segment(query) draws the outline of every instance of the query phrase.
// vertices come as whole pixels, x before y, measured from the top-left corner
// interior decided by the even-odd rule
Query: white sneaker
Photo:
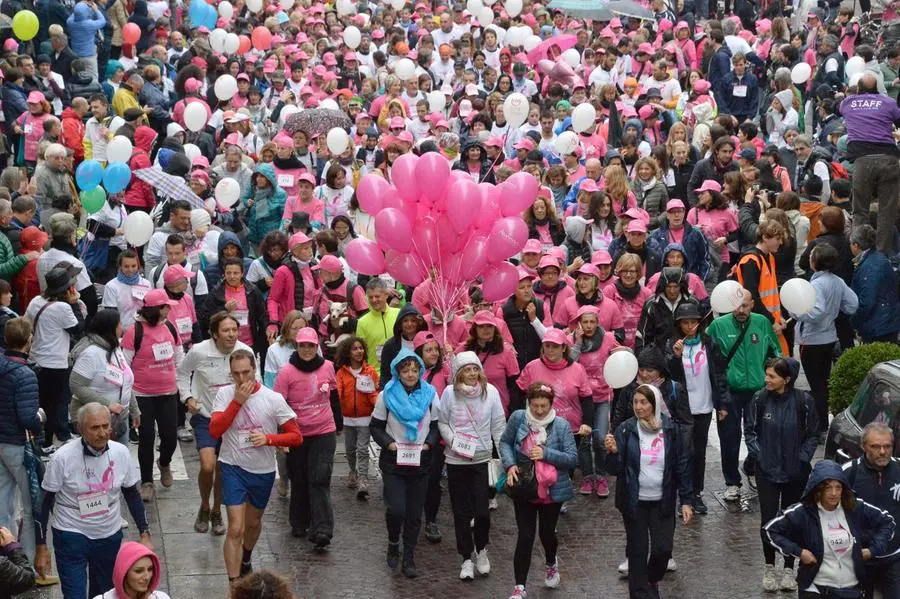
[[[775,566],[766,564],[764,568],[763,580],[762,585],[765,592],[777,592],[779,585],[779,583],[776,577]]]
[[[121,521],[121,527],[122,529],[126,529],[129,527],[129,523],[126,518],[122,518]]]
[[[627,577],[629,573],[629,568],[628,559],[626,558],[618,567],[618,572],[621,577]]]
[[[462,564],[459,576],[460,580],[474,580],[474,565],[471,559],[466,559]]]
[[[489,510],[496,510],[498,507],[498,502],[496,498],[496,497],[489,499]]]
[[[677,569],[677,565],[674,559],[670,558],[668,561],[666,570],[669,572],[675,572]]]
[[[545,587],[549,588],[554,589],[558,587],[560,582],[560,577],[558,569],[558,561],[552,565],[547,566],[546,574],[545,579]]]
[[[475,560],[475,568],[478,574],[482,576],[485,576],[489,574],[491,568],[486,549],[482,549],[481,551],[476,553]]]
[[[735,485],[728,485],[723,495],[724,500],[729,502],[740,501],[740,487]]]
[[[512,593],[508,599],[526,599],[527,595],[524,585],[516,585]]]
[[[793,568],[783,568],[780,584],[780,590],[785,591],[796,591],[798,587]]]

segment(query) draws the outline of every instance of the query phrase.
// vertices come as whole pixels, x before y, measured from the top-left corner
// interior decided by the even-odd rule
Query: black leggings
[[[470,464],[472,465],[447,465],[448,490],[453,514],[457,550],[464,560],[471,558],[473,552],[480,551],[489,543],[490,518],[488,488],[488,463]],[[474,518],[474,527],[471,523]]]
[[[704,490],[707,446],[708,442],[709,431],[712,419],[716,413],[715,411],[707,414],[693,414],[692,441],[692,471],[693,491],[695,495],[699,495]]]
[[[421,518],[428,482],[428,473],[404,475],[395,473],[382,469],[383,493],[386,506],[386,521],[389,543],[398,543],[402,532],[405,552],[411,553],[416,546],[421,526]]]
[[[158,425],[160,441],[160,449],[159,464],[164,467],[169,466],[173,454],[177,446],[177,415],[178,393],[169,395],[151,396],[138,396],[137,400],[141,413],[139,435],[138,458],[142,483],[153,482],[153,459],[155,451],[156,429]]]
[[[440,507],[442,491],[440,483],[445,460],[443,444],[438,443],[434,449],[432,459],[427,476],[427,489],[424,506],[425,521],[427,524],[435,522]]]
[[[761,525],[760,533],[763,547],[765,561],[766,565],[775,565],[775,548],[769,543],[767,535],[763,527],[778,514],[779,509],[784,509],[793,504],[800,501],[806,480],[805,478],[785,483],[774,483],[767,480],[758,473],[756,477],[760,509]],[[794,556],[784,556],[784,564],[786,568],[793,568],[794,562]]]
[[[517,528],[518,532],[514,557],[514,573],[516,585],[526,585],[528,573],[530,568],[536,526],[545,554],[545,562],[548,566],[556,563],[556,556],[558,545],[558,539],[556,533],[556,529],[562,503],[539,504],[523,501],[513,501],[514,505]]]
[[[71,398],[69,387],[69,369],[54,369],[41,367],[37,373],[39,404],[44,410],[46,417],[44,425],[44,447],[52,446],[54,434],[62,442],[68,441],[71,436],[69,428],[69,405]]]
[[[801,363],[809,384],[819,422],[819,432],[828,431],[828,417],[829,413],[828,404],[828,381],[832,368],[835,342],[833,342],[819,345],[800,345],[800,352]]]

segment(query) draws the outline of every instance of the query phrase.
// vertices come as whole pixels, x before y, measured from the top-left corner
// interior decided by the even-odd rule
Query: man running
[[[228,515],[228,528],[224,548],[226,569],[230,583],[252,572],[251,558],[253,549],[259,537],[262,517],[273,487],[276,468],[275,447],[298,447],[303,441],[294,413],[281,395],[261,385],[256,379],[256,359],[250,351],[238,348],[229,355],[230,372],[234,384],[221,388],[216,395],[209,428],[212,437],[222,440],[219,458],[223,501]]]

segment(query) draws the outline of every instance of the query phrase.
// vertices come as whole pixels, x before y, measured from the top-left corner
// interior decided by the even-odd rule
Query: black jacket
[[[0,549],[0,599],[6,599],[20,594],[34,587],[36,575],[25,552],[19,544],[14,542]]]
[[[850,486],[857,497],[876,507],[886,511],[894,518],[895,522],[900,522],[900,502],[895,499],[895,489],[900,488],[900,460],[893,457],[887,467],[882,470],[877,470],[870,465],[864,456],[842,465]],[[874,561],[872,565],[900,560],[900,535],[895,534],[892,538],[883,559]]]
[[[391,363],[403,346],[401,331],[401,323],[404,317],[411,315],[417,316],[420,321],[418,331],[427,331],[427,324],[419,311],[410,303],[406,303],[399,311],[393,327],[394,336],[385,343],[382,349],[381,360],[381,369],[379,381],[379,386],[382,390],[386,384],[392,379]]]
[[[832,273],[842,278],[848,286],[852,284],[853,274],[854,270],[848,241],[842,232],[836,233],[826,232],[811,240],[802,254],[799,261],[799,266],[805,270],[808,276],[812,276],[812,272],[810,264],[810,256],[813,249],[818,245],[824,243],[828,243],[838,251],[838,262]]]
[[[245,282],[244,287],[248,311],[248,323],[251,328],[254,349],[259,351],[267,347],[266,329],[269,323],[265,300],[256,286]],[[198,322],[204,338],[209,338],[209,320],[217,312],[225,310],[225,284],[223,280],[219,285],[212,289],[198,309]]]
[[[693,416],[691,412],[687,392],[683,385],[669,378],[668,372],[663,372],[664,382],[661,389],[661,394],[668,410],[676,424],[693,427]],[[634,416],[633,405],[633,394],[639,385],[636,380],[629,385],[619,390],[615,393],[611,409],[610,424],[610,430],[614,430],[622,423]],[[691,444],[690,435],[687,435],[687,442]]]
[[[520,311],[515,304],[515,297],[511,297],[502,305],[502,316],[510,332],[517,355],[517,359],[520,370],[526,365],[540,356],[541,346],[541,340],[528,318],[526,311]],[[536,318],[543,323],[544,315],[544,305],[541,299],[535,298],[533,300],[536,310]]]

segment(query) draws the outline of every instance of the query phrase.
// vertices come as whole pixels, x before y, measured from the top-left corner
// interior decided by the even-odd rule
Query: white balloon
[[[337,11],[340,16],[347,16],[356,13],[356,5],[350,0],[338,0],[336,7]]]
[[[218,4],[218,12],[219,16],[229,21],[232,18],[234,10],[233,6],[230,2],[224,1]]]
[[[609,355],[604,365],[603,376],[608,385],[614,389],[626,387],[635,379],[638,373],[638,361],[634,354],[628,350],[619,350]]]
[[[222,74],[216,80],[214,86],[214,91],[218,100],[223,101],[232,98],[237,91],[237,81],[231,74]]]
[[[505,40],[506,44],[510,46],[522,46],[525,40],[533,34],[529,27],[511,27],[508,31]]]
[[[323,109],[340,110],[339,106],[336,101],[330,98],[325,98],[327,99],[321,101],[318,107]]]
[[[294,0],[279,0],[279,5],[283,10],[288,11],[292,9],[295,3]]]
[[[132,154],[133,146],[132,142],[126,137],[122,136],[116,136],[107,144],[107,159],[109,163],[127,163],[130,159]]]
[[[150,239],[154,231],[154,226],[150,215],[142,211],[138,211],[128,214],[123,225],[125,240],[133,246],[138,247],[147,243]]]
[[[394,69],[397,76],[404,81],[411,79],[415,76],[415,63],[411,60],[407,58],[403,58],[395,63]]]
[[[191,102],[186,107],[183,114],[184,123],[191,132],[200,132],[206,125],[208,120],[207,107],[201,102]]]
[[[854,73],[861,73],[865,71],[866,65],[865,61],[862,57],[858,56],[852,56],[847,62],[845,67],[845,71],[847,78],[851,77]]]
[[[801,315],[809,313],[815,306],[816,300],[816,290],[808,280],[800,278],[793,278],[784,283],[780,291],[780,296],[781,302],[788,311],[793,315]]]
[[[477,19],[482,26],[484,26],[493,23],[494,17],[493,10],[489,7],[483,7],[480,13],[477,14]]]
[[[535,35],[531,35],[525,39],[522,44],[526,52],[529,52],[540,44],[542,40],[539,36]]]
[[[514,18],[520,14],[522,10],[523,6],[522,0],[506,0],[505,4],[505,8],[510,18]]]
[[[326,139],[326,144],[332,155],[337,156],[346,151],[350,142],[349,136],[345,130],[336,126],[328,132]]]
[[[504,102],[504,115],[511,128],[518,128],[526,121],[530,110],[530,105],[526,97],[520,93],[514,92],[508,96]]]
[[[791,71],[791,79],[794,84],[801,84],[807,82],[811,75],[811,68],[809,64],[805,62],[800,62],[793,67]]]
[[[187,143],[183,147],[185,154],[189,160],[193,162],[194,158],[199,157],[202,153],[199,147],[195,144]]]
[[[234,54],[238,52],[240,45],[240,39],[238,35],[234,33],[228,33],[225,39],[224,46],[226,54]]]
[[[574,48],[570,48],[562,53],[561,58],[567,63],[574,69],[581,63],[581,57],[578,51]]]
[[[596,109],[589,103],[581,103],[572,111],[571,118],[572,126],[575,132],[580,133],[589,131],[595,127]]]
[[[215,52],[224,53],[224,43],[227,33],[224,29],[216,28],[209,35],[208,42],[209,40],[210,45]]]
[[[247,0],[246,5],[251,12],[256,13],[262,10],[263,4],[262,0]]]
[[[710,304],[712,309],[719,314],[724,314],[732,312],[736,309],[743,303],[744,295],[744,290],[739,282],[732,280],[724,280],[716,285],[710,296]]]
[[[855,73],[849,77],[848,85],[851,87],[857,86],[864,73],[860,72]]]
[[[287,121],[288,117],[301,111],[296,105],[288,105],[283,107],[279,117],[279,120],[283,123]]]
[[[445,107],[446,101],[444,94],[439,91],[432,91],[427,94],[427,100],[429,104],[429,111],[433,113],[442,111]]]
[[[467,0],[466,5],[466,9],[469,13],[473,15],[478,16],[482,10],[484,6],[482,0]]]
[[[554,146],[558,153],[562,156],[568,155],[574,152],[578,146],[578,137],[573,131],[565,131],[558,136],[554,143]]]
[[[222,208],[228,209],[235,205],[239,199],[240,195],[240,184],[234,179],[228,178],[224,178],[215,186],[215,199]]]
[[[393,8],[398,11],[403,9],[403,8],[406,4],[406,0],[390,0],[390,3]]]
[[[343,41],[348,47],[354,50],[358,48],[361,42],[361,31],[355,26],[350,25],[343,31]]]
[[[110,134],[114,135],[121,126],[125,124],[125,120],[118,116],[115,116],[110,122],[108,129]]]

